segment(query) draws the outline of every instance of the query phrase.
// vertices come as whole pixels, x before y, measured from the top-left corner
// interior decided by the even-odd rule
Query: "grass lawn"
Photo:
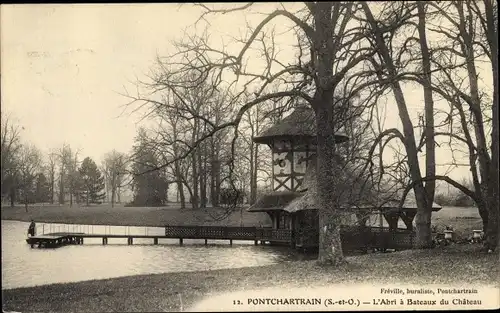
[[[453,227],[455,234],[458,238],[466,238],[471,235],[473,230],[482,230],[482,221],[478,212],[478,209],[474,207],[443,207],[439,212],[433,212],[432,217],[432,224],[437,226],[438,231],[442,232],[445,228],[445,226],[449,226]]]
[[[173,204],[168,206],[160,207],[126,207],[119,205],[112,207],[108,204],[87,207],[75,205],[74,207],[53,205],[44,205],[30,206],[27,213],[24,206],[6,207],[1,207],[1,220],[15,220],[28,222],[32,219],[40,223],[57,223],[95,225],[140,226],[190,225],[208,225],[231,226],[240,226],[241,219],[244,226],[270,226],[271,221],[266,213],[253,213],[247,212],[244,208],[242,216],[239,212],[234,212],[228,218],[218,219],[225,211],[214,208],[208,208],[205,210],[180,209],[178,205]]]
[[[180,297],[186,309],[205,297],[218,293],[260,289],[267,287],[287,288],[332,286],[350,283],[363,283],[388,284],[392,286],[399,284],[445,284],[451,287],[469,287],[475,285],[498,285],[499,280],[498,253],[485,254],[478,252],[480,245],[452,245],[443,248],[423,251],[411,250],[392,253],[362,255],[347,257],[348,263],[340,267],[320,267],[313,261],[290,262],[261,267],[133,276],[120,278],[26,288],[3,290],[3,309],[16,311],[71,312],[180,311]]]

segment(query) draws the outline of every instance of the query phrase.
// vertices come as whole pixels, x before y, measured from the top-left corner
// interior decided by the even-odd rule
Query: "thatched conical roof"
[[[348,211],[363,209],[384,211],[397,209],[399,205],[399,199],[395,199],[387,193],[378,192],[368,183],[366,183],[363,176],[357,175],[356,171],[349,166],[340,164],[342,163],[338,162],[339,166],[336,177],[338,178],[337,189],[337,201],[343,210]],[[310,164],[307,169],[303,184],[306,191],[303,195],[292,200],[283,210],[292,213],[305,210],[317,209],[317,189],[316,168],[315,159],[312,159]],[[403,205],[403,209],[408,210],[413,210],[417,208],[415,198],[413,194],[409,193]],[[433,202],[433,211],[439,211],[442,207]]]
[[[303,193],[288,191],[275,191],[264,195],[257,200],[253,205],[248,208],[248,212],[263,212],[270,211],[281,210],[293,200],[303,195]]]
[[[296,108],[291,114],[284,118],[276,124],[266,130],[259,135],[253,138],[253,141],[257,143],[271,144],[275,140],[288,140],[292,141],[303,140],[313,143],[316,141],[316,136],[315,113],[310,107],[303,105]],[[336,143],[344,142],[348,140],[347,135],[339,133],[336,136]]]

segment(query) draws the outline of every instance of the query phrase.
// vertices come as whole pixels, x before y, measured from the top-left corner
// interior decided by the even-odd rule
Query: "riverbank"
[[[498,285],[500,274],[498,266],[498,252],[489,254],[479,253],[480,245],[453,245],[442,248],[430,250],[411,250],[392,253],[360,255],[349,257],[346,265],[335,268],[317,266],[316,261],[298,261],[260,267],[206,271],[133,276],[111,279],[3,290],[3,311],[83,312],[142,311],[180,311],[182,306],[184,310],[201,300],[221,292],[253,290],[269,287],[289,288],[338,285],[350,283],[375,284],[446,284],[452,287],[465,287],[475,285]]]
[[[247,212],[246,208],[227,214],[224,210],[213,208],[194,210],[189,208],[181,209],[177,204],[161,207],[126,207],[119,205],[112,207],[108,204],[87,207],[75,205],[73,207],[53,205],[40,205],[30,206],[27,213],[24,206],[6,207],[1,207],[1,220],[12,220],[28,222],[32,219],[39,223],[53,223],[95,225],[138,226],[162,227],[166,225],[202,225],[225,226],[271,226],[271,221],[268,215],[264,213]]]
[[[271,221],[267,213],[257,212],[247,212],[245,207],[228,215],[222,210],[214,208],[195,210],[189,208],[180,209],[178,204],[172,204],[162,207],[126,207],[119,205],[112,207],[108,203],[89,207],[74,205],[76,206],[40,205],[30,206],[27,213],[24,206],[8,207],[1,207],[1,220],[12,220],[28,222],[32,219],[39,223],[53,223],[95,225],[136,226],[143,226],[162,227],[166,225],[229,226],[271,226]],[[466,238],[471,235],[473,230],[482,228],[482,222],[477,209],[473,207],[444,207],[439,211],[432,214],[432,224],[436,226],[439,232],[444,230],[446,226],[451,226],[455,231],[456,238]]]

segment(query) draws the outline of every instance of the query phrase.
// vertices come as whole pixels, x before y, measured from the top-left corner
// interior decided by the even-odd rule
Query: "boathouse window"
[[[286,215],[282,214],[281,214],[279,219],[278,228],[280,229],[284,229],[288,228],[287,225],[288,221],[288,217]]]

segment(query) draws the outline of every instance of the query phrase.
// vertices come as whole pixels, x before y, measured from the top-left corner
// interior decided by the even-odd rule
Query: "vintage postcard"
[[[2,312],[326,311],[455,310],[498,309],[500,305],[499,228],[498,7],[493,0],[374,2],[304,2],[105,4],[5,4],[0,7],[1,75],[1,185]]]

